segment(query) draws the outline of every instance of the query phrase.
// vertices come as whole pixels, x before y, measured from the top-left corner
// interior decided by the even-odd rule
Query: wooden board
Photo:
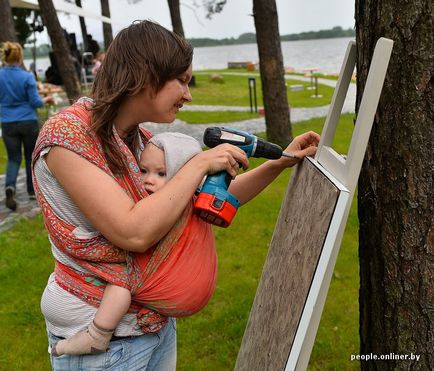
[[[235,370],[239,371],[268,370],[273,371],[284,370],[287,362],[309,290],[339,195],[339,189],[308,160],[303,160],[293,174],[279,216],[261,278],[236,363]]]

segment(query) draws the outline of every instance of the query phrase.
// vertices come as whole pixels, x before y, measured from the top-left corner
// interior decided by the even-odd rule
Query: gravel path
[[[5,205],[5,196],[4,191],[5,179],[5,175],[0,175],[0,233],[10,228],[21,218],[31,218],[38,214],[40,210],[35,200],[29,200],[26,188],[26,178],[24,169],[20,169],[17,181],[17,191],[16,198],[18,206],[17,210],[14,212],[10,211]]]
[[[265,118],[259,118],[223,124],[219,123],[201,124],[188,124],[180,120],[176,119],[174,123],[169,124],[145,123],[141,125],[155,134],[163,132],[180,132],[192,136],[198,140],[203,144],[202,137],[204,130],[210,126],[229,126],[252,133],[265,132]],[[330,105],[307,108],[291,108],[291,123],[295,124],[302,121],[317,117],[324,117],[327,115]],[[186,105],[182,110],[189,111],[250,111],[250,107],[242,106],[225,106],[195,105]],[[349,87],[342,111],[342,113],[350,113],[354,112],[356,95],[356,85],[352,83]],[[334,87],[336,84],[336,80],[318,79],[319,83]],[[302,76],[290,76],[291,79],[296,79],[302,81],[310,81],[310,79]],[[252,76],[252,74],[242,73],[232,73],[228,72],[223,74],[234,75],[244,75]]]

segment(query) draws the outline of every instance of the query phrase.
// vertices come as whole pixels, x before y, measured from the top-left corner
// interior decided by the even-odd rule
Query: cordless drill
[[[199,216],[209,223],[222,227],[228,227],[235,215],[240,205],[239,200],[228,191],[232,178],[225,170],[211,175],[208,175],[197,197],[194,207]],[[203,139],[205,145],[212,148],[220,144],[227,143],[237,146],[245,152],[247,157],[251,157],[273,159],[278,159],[283,156],[295,158],[295,156],[283,152],[281,147],[276,144],[270,143],[247,132],[231,128],[219,127],[211,127],[206,129]]]

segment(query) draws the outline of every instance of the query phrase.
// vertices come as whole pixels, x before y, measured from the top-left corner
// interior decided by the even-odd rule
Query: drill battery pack
[[[239,201],[227,191],[225,196],[208,193],[201,191],[196,199],[194,206],[195,212],[204,220],[209,223],[217,226],[226,228],[230,225],[239,207]]]
[[[227,190],[232,179],[226,171],[222,171],[207,177],[195,201],[194,207],[195,211],[202,219],[211,224],[221,227],[228,227],[231,223],[240,205],[240,201]]]

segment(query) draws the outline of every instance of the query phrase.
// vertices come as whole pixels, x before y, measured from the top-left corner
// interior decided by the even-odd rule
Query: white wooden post
[[[332,101],[315,158],[316,165],[341,191],[323,248],[296,335],[285,370],[306,370],[316,335],[337,257],[347,220],[373,123],[393,46],[393,41],[385,38],[380,38],[376,45],[354,129],[347,157],[346,159],[334,151],[331,146],[350,81],[356,63],[356,45],[354,41],[349,44],[336,88],[333,96]]]

